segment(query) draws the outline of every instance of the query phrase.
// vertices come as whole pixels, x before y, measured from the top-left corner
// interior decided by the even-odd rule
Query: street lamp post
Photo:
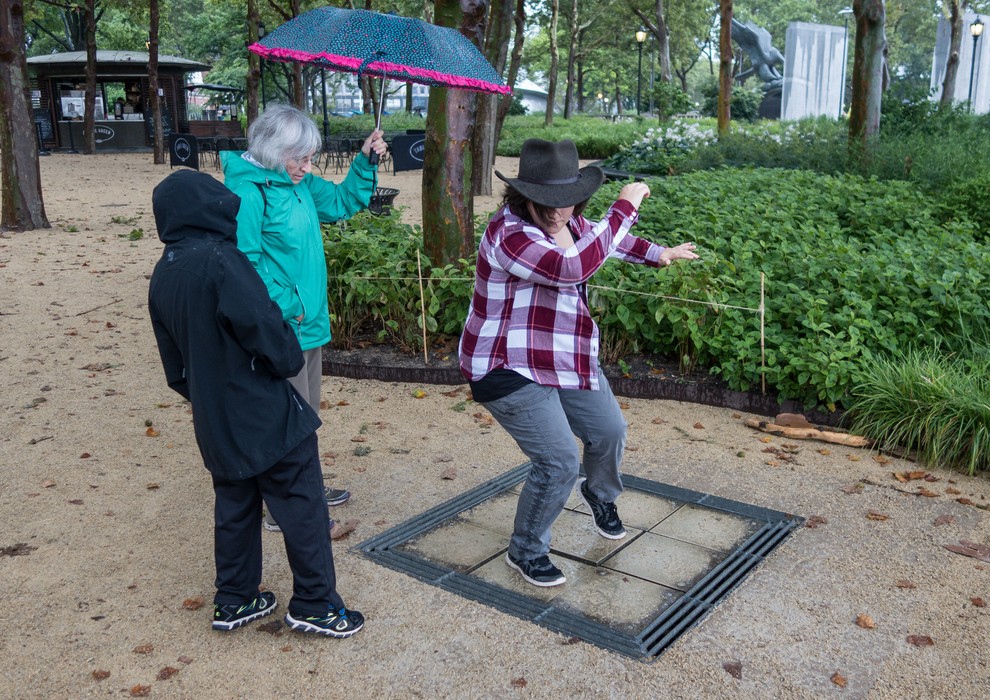
[[[637,114],[640,114],[641,110],[642,62],[643,43],[644,43],[647,35],[646,31],[641,29],[635,33],[635,37],[638,47],[638,72],[637,95]]]
[[[978,40],[983,32],[984,24],[978,15],[975,20],[970,26],[970,30],[973,40],[973,48],[971,62],[971,68],[969,81],[968,96],[967,100],[971,114],[974,110],[972,99],[973,99],[973,89]]]
[[[847,6],[837,13],[844,16],[843,53],[841,73],[838,118],[842,119],[846,85],[845,85],[848,56],[848,17],[854,12],[852,8]]]
[[[263,109],[267,107],[264,77],[264,72],[265,58],[259,55],[259,80],[261,88],[262,105]],[[266,34],[266,28],[263,22],[259,21],[257,26],[258,30],[258,36],[259,40],[263,39]]]

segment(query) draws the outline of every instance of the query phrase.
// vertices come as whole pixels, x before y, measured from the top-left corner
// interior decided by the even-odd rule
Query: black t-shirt
[[[534,382],[512,370],[504,368],[498,368],[493,370],[480,380],[469,382],[471,388],[473,400],[479,403],[483,403],[493,401],[508,395],[521,388]]]

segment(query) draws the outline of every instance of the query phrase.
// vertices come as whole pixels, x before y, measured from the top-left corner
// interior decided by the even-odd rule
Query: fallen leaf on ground
[[[528,682],[524,677],[520,677],[512,680],[511,683],[512,687],[519,688],[523,688],[527,686]]]
[[[630,408],[631,404],[628,402],[623,401],[619,401],[618,404],[621,410],[627,410]]]
[[[412,392],[412,396],[417,399],[421,399],[426,397],[427,393],[421,389],[417,389]]]
[[[357,442],[362,443],[367,441],[367,438],[364,436],[359,436],[361,435],[351,438],[352,443],[353,442]]]
[[[654,424],[665,424],[668,422],[662,418],[658,417],[657,417],[652,420],[653,425]]]
[[[982,598],[978,597],[973,597],[969,599],[975,607],[984,608],[988,605],[986,603]]]
[[[283,628],[282,622],[278,619],[269,622],[257,625],[256,630],[261,632],[265,632],[274,635],[279,635]]]
[[[354,531],[359,523],[359,520],[355,519],[350,519],[342,522],[335,522],[330,534],[332,540],[338,540],[347,537],[350,533]]]
[[[156,679],[160,681],[166,680],[179,673],[179,669],[169,666],[165,666],[157,673]]]
[[[862,493],[864,486],[861,482],[853,485],[842,487],[840,490],[845,493],[850,495]]]
[[[813,529],[818,528],[819,526],[829,523],[825,517],[817,515],[813,515],[808,518],[805,523],[805,527]]]
[[[154,647],[152,643],[147,643],[136,646],[133,650],[132,649],[133,653],[142,654],[149,654],[154,651]]]
[[[447,454],[439,454],[434,460],[435,463],[442,463],[451,462],[453,459],[451,455]]]
[[[149,426],[146,430],[146,436],[151,437],[158,437],[160,434],[160,432]]]
[[[856,462],[856,461],[860,461],[862,459],[857,455],[850,454],[846,456],[848,460]]]
[[[80,459],[87,459],[91,457],[91,454],[87,452],[84,452],[80,454]]]
[[[875,521],[885,521],[889,519],[889,515],[872,510],[869,510],[866,516],[867,519]]]
[[[960,490],[953,487],[948,487],[945,489],[945,493],[949,495],[958,495],[962,493]]]
[[[110,677],[111,674],[110,671],[104,670],[92,670],[92,676],[95,680],[100,681],[104,680]]]
[[[154,482],[150,483],[146,485],[146,490],[156,490],[160,488],[159,484]]]
[[[772,437],[770,436],[759,437],[759,441],[763,443],[768,443],[772,442]]]
[[[197,597],[188,598],[183,601],[182,607],[187,610],[197,610],[203,606],[205,602],[203,596],[195,596]]]
[[[837,686],[841,688],[845,688],[848,682],[846,678],[837,671],[831,676],[831,682]]]
[[[914,470],[916,471],[894,472],[892,474],[895,479],[903,483],[912,480],[923,479],[929,474],[925,471],[921,470]]]
[[[990,563],[990,546],[964,540],[960,540],[959,545],[943,545],[943,547],[952,552],[977,559],[977,560]]]
[[[901,579],[895,582],[895,587],[902,589],[913,589],[917,588],[917,585],[910,581],[905,579]]]
[[[692,426],[696,429],[705,429],[705,427],[702,423],[698,422],[697,422]]]
[[[857,615],[856,621],[856,625],[864,629],[875,629],[876,625],[872,617],[868,615],[864,614]]]
[[[878,454],[873,456],[873,460],[881,464],[887,464],[891,462],[891,460],[882,454]]]
[[[923,487],[918,487],[917,494],[923,497],[932,498],[939,497],[939,494],[928,489]]]
[[[41,487],[44,488],[51,488],[56,486],[56,482],[55,481],[50,479],[46,479],[41,483]]]
[[[341,407],[345,407],[351,405],[345,400],[341,400],[337,402],[336,406]]]
[[[138,684],[130,687],[129,693],[131,697],[145,697],[149,695],[151,690],[151,686],[147,685],[142,685]]]
[[[459,395],[462,390],[462,387],[458,387],[453,390],[448,392],[442,392],[442,395],[449,397],[455,397]]]
[[[455,480],[457,473],[456,468],[450,467],[441,472],[441,479],[446,480]]]
[[[926,635],[909,635],[907,638],[907,642],[915,646],[922,647],[933,646],[935,643],[933,639]]]
[[[818,450],[819,454],[826,456],[828,456],[832,454],[831,450],[827,448],[822,448]]]
[[[939,526],[951,524],[955,522],[955,517],[951,515],[945,514],[937,517],[933,522],[933,526]]]
[[[739,661],[729,661],[722,664],[723,669],[731,676],[736,679],[742,679],[742,663]]]
[[[182,655],[177,658],[177,661],[186,665],[191,664],[194,660],[193,658],[185,655]]]

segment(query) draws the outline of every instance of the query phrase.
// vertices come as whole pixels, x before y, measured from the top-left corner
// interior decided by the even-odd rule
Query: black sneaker
[[[567,582],[560,569],[553,565],[548,556],[544,555],[532,560],[518,560],[506,552],[506,563],[512,568],[519,572],[526,581],[534,585],[542,587],[551,587]]]
[[[596,528],[601,535],[610,539],[623,539],[627,533],[618,515],[614,502],[601,501],[594,496],[587,487],[587,479],[582,479],[580,483],[580,495],[591,510]]]
[[[245,604],[214,604],[212,629],[222,631],[230,631],[257,619],[271,614],[277,606],[276,597],[272,592],[264,591],[251,601]]]
[[[334,489],[327,486],[325,490],[326,501],[328,506],[337,506],[348,502],[351,496],[350,492],[344,489]]]
[[[359,611],[342,608],[338,610],[330,610],[326,616],[294,618],[291,613],[287,613],[284,619],[286,623],[291,629],[306,633],[320,634],[336,638],[344,638],[354,635],[364,626],[364,617]]]

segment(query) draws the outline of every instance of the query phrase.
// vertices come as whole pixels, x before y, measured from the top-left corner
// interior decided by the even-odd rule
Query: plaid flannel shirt
[[[604,219],[595,224],[578,215],[567,223],[576,240],[573,246],[564,250],[537,227],[517,217],[505,206],[493,216],[482,238],[477,259],[475,289],[459,347],[460,368],[465,377],[476,382],[498,367],[510,369],[541,385],[567,389],[598,389],[599,330],[590,314],[583,284],[612,256],[628,262],[658,267],[663,247],[628,233],[639,217],[631,202],[619,200],[610,207]]]

